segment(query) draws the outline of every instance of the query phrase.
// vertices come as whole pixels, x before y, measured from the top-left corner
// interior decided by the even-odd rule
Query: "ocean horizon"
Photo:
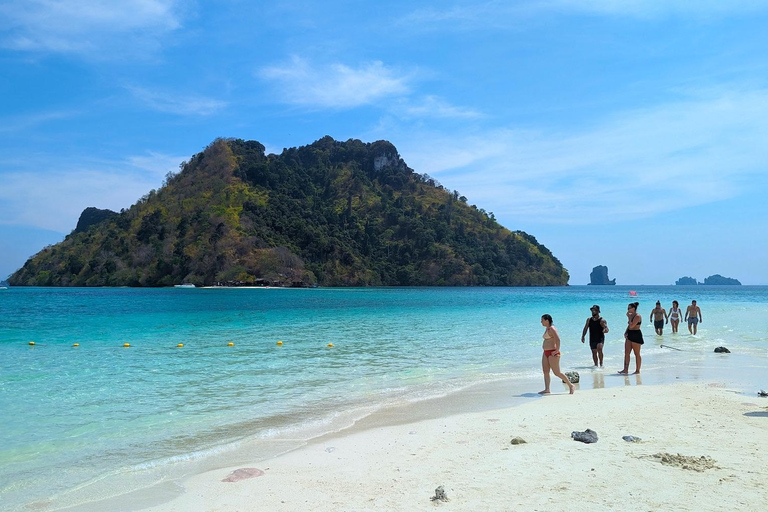
[[[44,288],[11,288],[0,292],[0,406],[4,439],[0,449],[0,498],[6,510],[98,509],[97,502],[141,492],[158,501],[183,491],[176,484],[182,476],[243,461],[261,460],[305,444],[309,439],[350,427],[389,407],[427,408],[435,415],[455,413],[440,400],[451,396],[465,408],[502,406],[516,399],[530,399],[541,387],[541,314],[551,313],[562,338],[562,367],[581,373],[580,389],[712,378],[747,390],[760,385],[768,365],[768,286],[578,286],[543,288],[318,288],[314,289]],[[622,363],[626,304],[638,300],[645,338],[642,378],[615,376]],[[649,317],[657,299],[667,310],[676,299],[683,310],[695,298],[704,316],[697,336],[690,336],[684,322],[674,336],[668,324],[662,337],[655,336]],[[593,369],[589,346],[579,341],[591,304],[599,304],[611,330],[605,339],[605,369]],[[480,385],[494,390],[491,398],[481,404],[461,394]],[[727,346],[733,354],[713,354],[716,346]]]

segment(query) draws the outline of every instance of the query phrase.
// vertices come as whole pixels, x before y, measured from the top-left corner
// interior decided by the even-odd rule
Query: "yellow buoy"
[[[177,347],[181,347],[185,346],[181,343],[177,344]]]
[[[234,346],[234,343],[233,342],[229,342],[227,346],[231,346],[230,347]]]
[[[75,343],[74,342],[73,347],[79,347],[79,343]]]
[[[30,341],[29,344],[30,346],[34,346],[35,344],[35,342],[34,341]]]
[[[277,343],[275,343],[279,346],[282,346],[283,344],[283,342],[281,341],[277,341]]]
[[[130,343],[124,343],[123,347],[129,347],[131,346]]]
[[[327,347],[328,346],[330,348],[332,348],[334,346],[333,343],[328,343]]]

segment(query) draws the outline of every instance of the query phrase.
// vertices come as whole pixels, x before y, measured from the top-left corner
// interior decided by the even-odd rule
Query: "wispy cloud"
[[[257,74],[263,79],[274,84],[276,93],[283,102],[313,108],[326,108],[345,109],[373,103],[385,98],[403,96],[410,92],[411,75],[386,66],[380,61],[370,62],[355,68],[339,63],[324,65],[314,65],[298,57],[293,57],[288,64],[262,68]]]
[[[706,17],[713,16],[740,15],[768,9],[768,5],[763,0],[731,0],[727,2],[715,0],[574,0],[541,0],[530,3],[541,9],[556,9],[574,12],[583,12],[615,16],[627,16],[649,18],[655,18],[673,15],[702,16]]]
[[[460,107],[452,105],[443,99],[432,95],[429,95],[422,98],[410,100],[399,108],[398,107],[397,112],[400,116],[408,118],[425,118],[448,119],[476,119],[486,117],[482,113],[470,108]]]
[[[161,112],[182,115],[206,116],[214,114],[226,107],[227,103],[223,101],[198,95],[186,95],[159,91],[155,91],[140,87],[131,86],[127,88],[134,97],[149,108]]]
[[[14,50],[82,54],[107,58],[119,54],[138,54],[157,44],[157,38],[181,27],[181,9],[179,0],[25,0],[0,3],[0,41],[3,46]]]
[[[431,29],[445,27],[465,29],[490,28],[510,28],[521,27],[535,16],[558,14],[582,14],[643,19],[658,19],[673,16],[684,16],[695,19],[744,15],[768,10],[768,4],[761,0],[735,0],[727,2],[716,0],[670,0],[666,1],[652,0],[525,0],[514,2],[495,0],[480,2],[458,0],[450,5],[440,4],[435,6],[419,7],[402,18],[400,23],[419,29]]]
[[[149,153],[129,157],[121,161],[91,161],[84,163],[63,162],[60,158],[41,159],[18,164],[1,163],[8,170],[0,173],[3,185],[0,189],[0,223],[7,225],[21,225],[67,233],[73,229],[83,209],[90,206],[118,210],[129,206],[152,189],[160,186],[165,175],[170,171],[178,171],[178,167],[183,158],[159,153]]]
[[[757,182],[768,187],[768,148],[764,143],[768,134],[768,90],[722,92],[717,96],[618,113],[585,132],[551,133],[498,129],[480,133],[457,135],[434,134],[407,138],[398,147],[410,167],[439,178],[448,188],[460,190],[467,197],[497,214],[546,222],[596,223],[650,216],[734,197]]]
[[[0,133],[7,133],[11,132],[16,133],[51,122],[72,118],[79,113],[73,110],[56,110],[58,111],[38,112],[13,116],[8,116],[0,119]]]

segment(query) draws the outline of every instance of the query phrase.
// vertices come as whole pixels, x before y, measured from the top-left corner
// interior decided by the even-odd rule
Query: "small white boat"
[[[175,288],[193,288],[197,287],[193,284],[189,283],[182,283],[184,284],[174,285]]]

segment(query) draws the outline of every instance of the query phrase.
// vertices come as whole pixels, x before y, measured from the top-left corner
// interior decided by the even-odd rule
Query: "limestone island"
[[[740,281],[736,279],[722,276],[717,274],[705,278],[704,283],[698,283],[696,279],[691,277],[682,277],[675,282],[676,285],[741,285]]]
[[[608,270],[607,266],[598,265],[600,266],[595,266],[590,274],[590,281],[589,285],[615,285],[617,280],[608,278]]]

